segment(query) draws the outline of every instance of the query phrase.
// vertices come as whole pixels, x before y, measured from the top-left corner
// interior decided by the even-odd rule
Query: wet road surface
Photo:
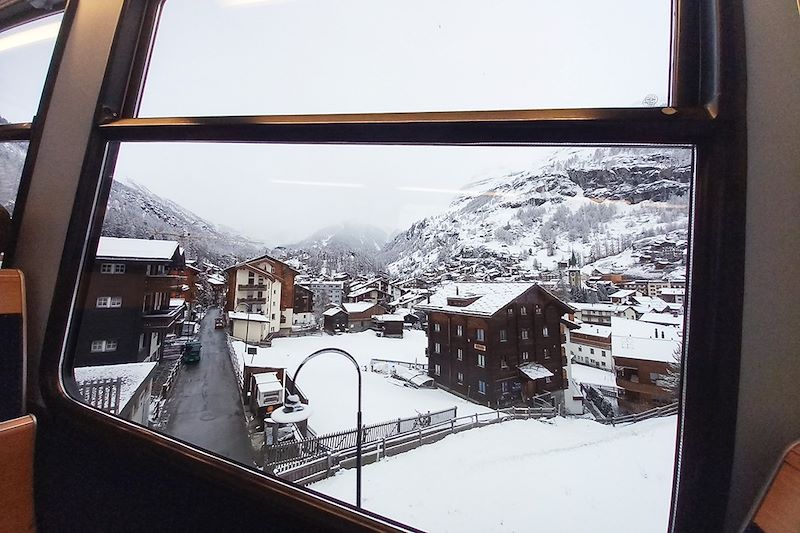
[[[253,466],[253,455],[236,381],[228,354],[225,330],[214,330],[214,320],[220,313],[220,309],[209,309],[201,323],[199,339],[202,344],[201,359],[198,364],[184,365],[177,377],[172,394],[165,407],[169,415],[165,432],[177,438],[249,466]]]

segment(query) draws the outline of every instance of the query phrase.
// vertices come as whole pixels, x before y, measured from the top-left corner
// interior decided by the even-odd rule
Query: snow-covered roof
[[[612,334],[612,330],[610,326],[594,325],[593,324],[581,323],[579,329],[575,329],[571,331],[571,334],[577,333],[579,334],[603,337],[608,337]]]
[[[263,392],[279,391],[283,390],[283,386],[281,382],[278,378],[276,372],[260,372],[252,375],[259,390]]]
[[[210,275],[207,279],[208,283],[214,285],[225,285],[226,283],[224,279],[220,276],[216,275]]]
[[[650,312],[642,315],[639,319],[640,321],[667,325],[682,326],[683,322],[683,316],[676,316],[666,313],[654,313]]]
[[[228,313],[228,317],[233,320],[247,320],[255,322],[269,322],[269,319],[265,316],[259,313],[250,313],[230,311]]]
[[[346,312],[351,313],[362,313],[377,305],[371,302],[357,302],[355,303],[343,303],[342,306]]]
[[[637,296],[631,298],[638,304],[642,306],[648,307],[657,311],[660,311],[667,308],[667,303],[663,300],[657,297]]]
[[[580,311],[606,311],[620,313],[632,306],[628,305],[624,305],[599,303],[571,303],[570,305]]]
[[[342,308],[338,307],[333,307],[326,310],[322,313],[325,316],[333,316],[341,312],[345,312]]]
[[[99,241],[96,256],[99,259],[120,259],[143,260],[158,260],[171,261],[177,252],[183,253],[179,243],[175,241],[108,237],[101,237]]]
[[[375,291],[384,292],[379,290],[379,289],[375,287],[371,286],[366,286],[351,292],[346,296],[349,298],[353,298]]]
[[[522,365],[518,366],[518,369],[524,373],[528,377],[533,380],[538,379],[549,377],[554,375],[552,372],[542,365],[537,363],[529,362]]]
[[[614,293],[608,296],[611,298],[626,298],[632,296],[637,291],[631,290],[619,290]]]
[[[134,363],[80,367],[74,368],[74,376],[77,383],[80,384],[88,381],[108,379],[120,380],[120,392],[119,411],[120,413],[132,398],[134,394],[140,386],[150,375],[157,363],[153,362],[147,362],[145,363]]]
[[[404,322],[404,316],[397,315],[391,314],[382,314],[380,315],[372,315],[372,319],[381,322]]]
[[[507,283],[459,283],[443,286],[430,297],[430,302],[418,305],[419,309],[427,311],[441,311],[450,313],[477,316],[492,316],[528,290],[538,285],[535,283],[509,282]],[[449,305],[447,299],[458,298],[466,300],[476,298],[473,302],[463,306]],[[571,309],[565,303],[565,309]]]
[[[680,328],[621,318],[612,317],[612,354],[615,358],[620,357],[670,363],[674,361],[674,354],[681,342],[681,332]]]

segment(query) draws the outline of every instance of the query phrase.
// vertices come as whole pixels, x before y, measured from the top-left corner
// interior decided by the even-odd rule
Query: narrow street
[[[202,344],[201,360],[198,364],[184,366],[179,373],[171,396],[164,406],[169,416],[165,431],[170,435],[249,466],[253,466],[253,455],[237,385],[227,350],[225,331],[214,329],[214,319],[220,315],[220,309],[210,309],[200,324],[199,340]]]

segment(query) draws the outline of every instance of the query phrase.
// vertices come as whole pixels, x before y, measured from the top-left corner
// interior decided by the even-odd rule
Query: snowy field
[[[413,389],[383,374],[364,371],[364,367],[369,368],[369,361],[374,358],[423,363],[427,361],[424,352],[428,342],[422,330],[406,330],[402,339],[377,337],[373,331],[335,335],[275,338],[271,348],[259,348],[253,363],[258,366],[286,367],[292,377],[297,367],[306,356],[319,349],[331,347],[348,351],[362,365],[363,391],[363,423],[368,424],[415,416],[420,413],[457,407],[457,416],[471,415],[477,412],[490,412],[489,408],[473,404],[439,389]],[[356,424],[357,400],[357,377],[354,366],[346,358],[333,354],[324,354],[308,363],[299,375],[297,385],[308,398],[313,411],[309,423],[310,427],[319,434],[355,428]],[[244,343],[234,340],[233,345],[240,357],[250,361],[251,356],[244,356]]]
[[[673,416],[619,427],[605,426],[589,420],[557,418],[549,421],[510,421],[449,436],[441,441],[363,467],[362,504],[365,508],[421,529],[434,532],[530,532],[664,532],[667,528],[671,494],[677,417]],[[355,469],[341,471],[335,476],[314,484],[310,488],[348,502],[354,503]]]

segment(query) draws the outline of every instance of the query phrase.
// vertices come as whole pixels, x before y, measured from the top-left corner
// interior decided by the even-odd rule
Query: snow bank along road
[[[362,367],[363,389],[363,422],[368,424],[415,416],[420,413],[457,407],[457,416],[471,415],[477,412],[490,412],[489,408],[470,403],[445,391],[437,389],[415,389],[406,387],[400,382],[381,374],[364,371],[364,367],[369,368],[369,359],[376,358],[410,362],[426,362],[424,351],[427,342],[424,332],[417,330],[406,331],[402,339],[377,337],[373,331],[333,335],[280,338],[274,339],[272,348],[258,348],[257,360],[264,365],[274,365],[287,368],[291,376],[304,358],[318,349],[331,347],[343,349],[352,354]],[[308,424],[317,434],[321,434],[354,428],[356,424],[357,400],[357,377],[353,364],[343,357],[330,354],[323,355],[307,364],[298,378],[298,386],[308,398],[313,410]],[[233,341],[241,360],[250,357],[244,355],[244,342]]]
[[[677,417],[671,416],[626,426],[610,427],[585,419],[554,418],[548,421],[510,421],[449,436],[440,441],[363,467],[362,507],[427,531],[438,532],[531,532],[663,532],[667,529],[671,494]],[[342,470],[335,476],[311,485],[311,489],[354,503],[355,470]]]

